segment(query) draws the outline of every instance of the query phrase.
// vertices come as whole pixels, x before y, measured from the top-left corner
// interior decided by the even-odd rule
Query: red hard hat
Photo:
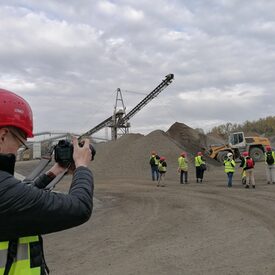
[[[245,157],[249,155],[250,154],[246,151],[241,154]]]
[[[266,147],[266,151],[271,151],[271,148],[268,144]]]
[[[165,159],[165,157],[160,157],[160,161],[164,161]]]
[[[184,153],[183,151],[181,154],[182,157],[185,157],[186,155],[185,151]]]
[[[33,137],[33,118],[32,111],[28,103],[24,99],[10,91],[2,89],[0,89],[0,127],[7,126],[12,126],[16,127],[20,129],[25,133],[27,137]]]
[[[198,156],[202,156],[202,152],[198,152],[197,154]]]

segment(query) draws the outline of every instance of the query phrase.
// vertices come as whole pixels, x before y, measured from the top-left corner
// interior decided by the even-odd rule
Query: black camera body
[[[73,145],[70,141],[66,140],[60,140],[56,146],[54,148],[54,155],[55,161],[59,164],[64,167],[68,167],[70,164],[74,163],[73,156]],[[92,156],[91,160],[94,160],[94,157],[96,153],[96,151],[92,145],[90,143],[90,151],[91,149]],[[79,146],[81,147],[84,145],[80,141]]]

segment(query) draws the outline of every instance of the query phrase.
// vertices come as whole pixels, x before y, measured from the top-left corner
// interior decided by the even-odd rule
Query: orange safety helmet
[[[246,157],[250,154],[246,151],[241,154],[245,157]]]
[[[152,151],[151,153],[152,155],[156,155],[156,151]]]
[[[20,129],[25,133],[27,137],[33,137],[33,118],[32,111],[28,103],[22,98],[14,93],[4,89],[0,89],[0,127],[11,126],[16,127]]]
[[[266,151],[271,151],[271,148],[268,144],[266,147]]]

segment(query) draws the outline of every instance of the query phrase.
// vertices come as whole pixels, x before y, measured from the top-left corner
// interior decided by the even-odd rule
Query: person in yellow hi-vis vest
[[[183,184],[183,175],[184,177],[184,181],[187,185],[188,181],[188,161],[186,155],[185,151],[184,153],[183,151],[178,159],[178,171],[180,174],[180,184]]]
[[[160,157],[157,155],[156,151],[152,151],[151,154],[150,160],[149,163],[151,167],[151,168],[152,181],[158,181],[159,179],[159,173],[158,169],[159,161]]]
[[[0,89],[0,223],[0,275],[33,275],[48,274],[49,272],[44,259],[43,246],[41,234],[45,234],[59,231],[80,225],[89,219],[91,215],[93,206],[93,177],[88,165],[91,159],[91,152],[88,138],[81,148],[75,136],[73,139],[73,156],[75,168],[72,168],[73,177],[70,189],[68,194],[49,192],[43,189],[58,175],[64,172],[66,169],[56,162],[51,169],[44,174],[42,174],[34,181],[20,181],[14,177],[14,173],[17,150],[21,147],[28,149],[26,142],[28,137],[33,137],[33,118],[32,111],[28,103],[21,97],[7,90]]]
[[[267,184],[271,184],[269,183],[275,184],[275,153],[270,146],[266,146],[265,159],[266,166],[266,170]]]
[[[165,185],[164,180],[165,180],[165,176],[167,169],[167,164],[165,160],[165,157],[161,156],[159,161],[158,168],[159,172],[160,176],[159,174],[159,179],[157,185],[158,186],[160,186],[160,182],[162,187],[166,186]]]
[[[228,155],[227,156],[225,160],[224,161],[224,170],[227,175],[228,179],[228,187],[232,187],[232,181],[235,170],[236,163],[235,162],[233,158],[233,154],[230,152],[226,154]]]
[[[204,160],[202,152],[198,152],[196,157],[195,158],[196,177],[196,181],[198,184],[199,180],[201,184],[202,182],[205,169],[206,171],[206,167],[205,158]]]

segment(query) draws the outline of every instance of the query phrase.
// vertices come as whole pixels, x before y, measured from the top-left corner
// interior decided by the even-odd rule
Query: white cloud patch
[[[34,91],[38,88],[37,87],[35,83],[26,81],[25,79],[19,78],[13,75],[4,74],[3,73],[0,77],[1,88],[8,89],[6,90],[11,90],[15,92],[19,91],[23,89],[26,93],[29,91]]]
[[[202,89],[198,91],[193,91],[185,93],[180,93],[178,96],[180,99],[189,104],[197,105],[200,104],[204,105],[204,102],[210,102],[211,105],[218,105],[227,102],[232,106],[239,107],[243,105],[252,104],[264,95],[264,93],[262,89],[252,86],[244,84],[240,84],[232,87],[227,87],[223,89],[214,88],[214,87],[207,89]]]
[[[247,119],[255,119],[274,114],[275,99],[273,95],[275,84],[275,35],[275,5],[272,1],[252,0],[247,3],[235,0],[211,1],[168,1],[160,0],[156,2],[142,0],[138,1],[128,0],[63,1],[3,0],[0,5],[0,87],[13,90],[28,100],[34,110],[36,131],[67,129],[76,132],[85,131],[112,115],[116,88],[134,91],[151,92],[168,73],[175,73],[175,78],[172,84],[135,116],[132,120],[132,130],[145,132],[160,127],[168,127],[177,120],[195,127],[209,127],[221,122],[241,122]],[[137,104],[142,98],[125,96],[127,109]]]
[[[60,48],[72,47],[86,47],[92,43],[95,42],[102,33],[101,31],[95,31],[95,29],[88,25],[82,24],[70,24],[64,20],[60,21],[47,18],[43,13],[36,14],[32,12],[29,12],[24,15],[12,19],[9,14],[2,14],[2,23],[0,28],[0,32],[5,34],[5,39],[2,41],[1,46],[3,48],[8,45],[12,45],[16,48],[24,50],[31,41],[37,45],[42,45]],[[14,34],[14,30],[16,30],[16,37]]]
[[[133,8],[128,6],[123,9],[123,13],[125,17],[126,18],[131,21],[136,21],[134,22],[140,21],[144,19],[144,15],[142,11],[140,10],[133,9]]]
[[[116,5],[114,3],[107,1],[100,1],[98,4],[98,6],[99,10],[108,15],[114,15],[116,13],[117,9]]]

